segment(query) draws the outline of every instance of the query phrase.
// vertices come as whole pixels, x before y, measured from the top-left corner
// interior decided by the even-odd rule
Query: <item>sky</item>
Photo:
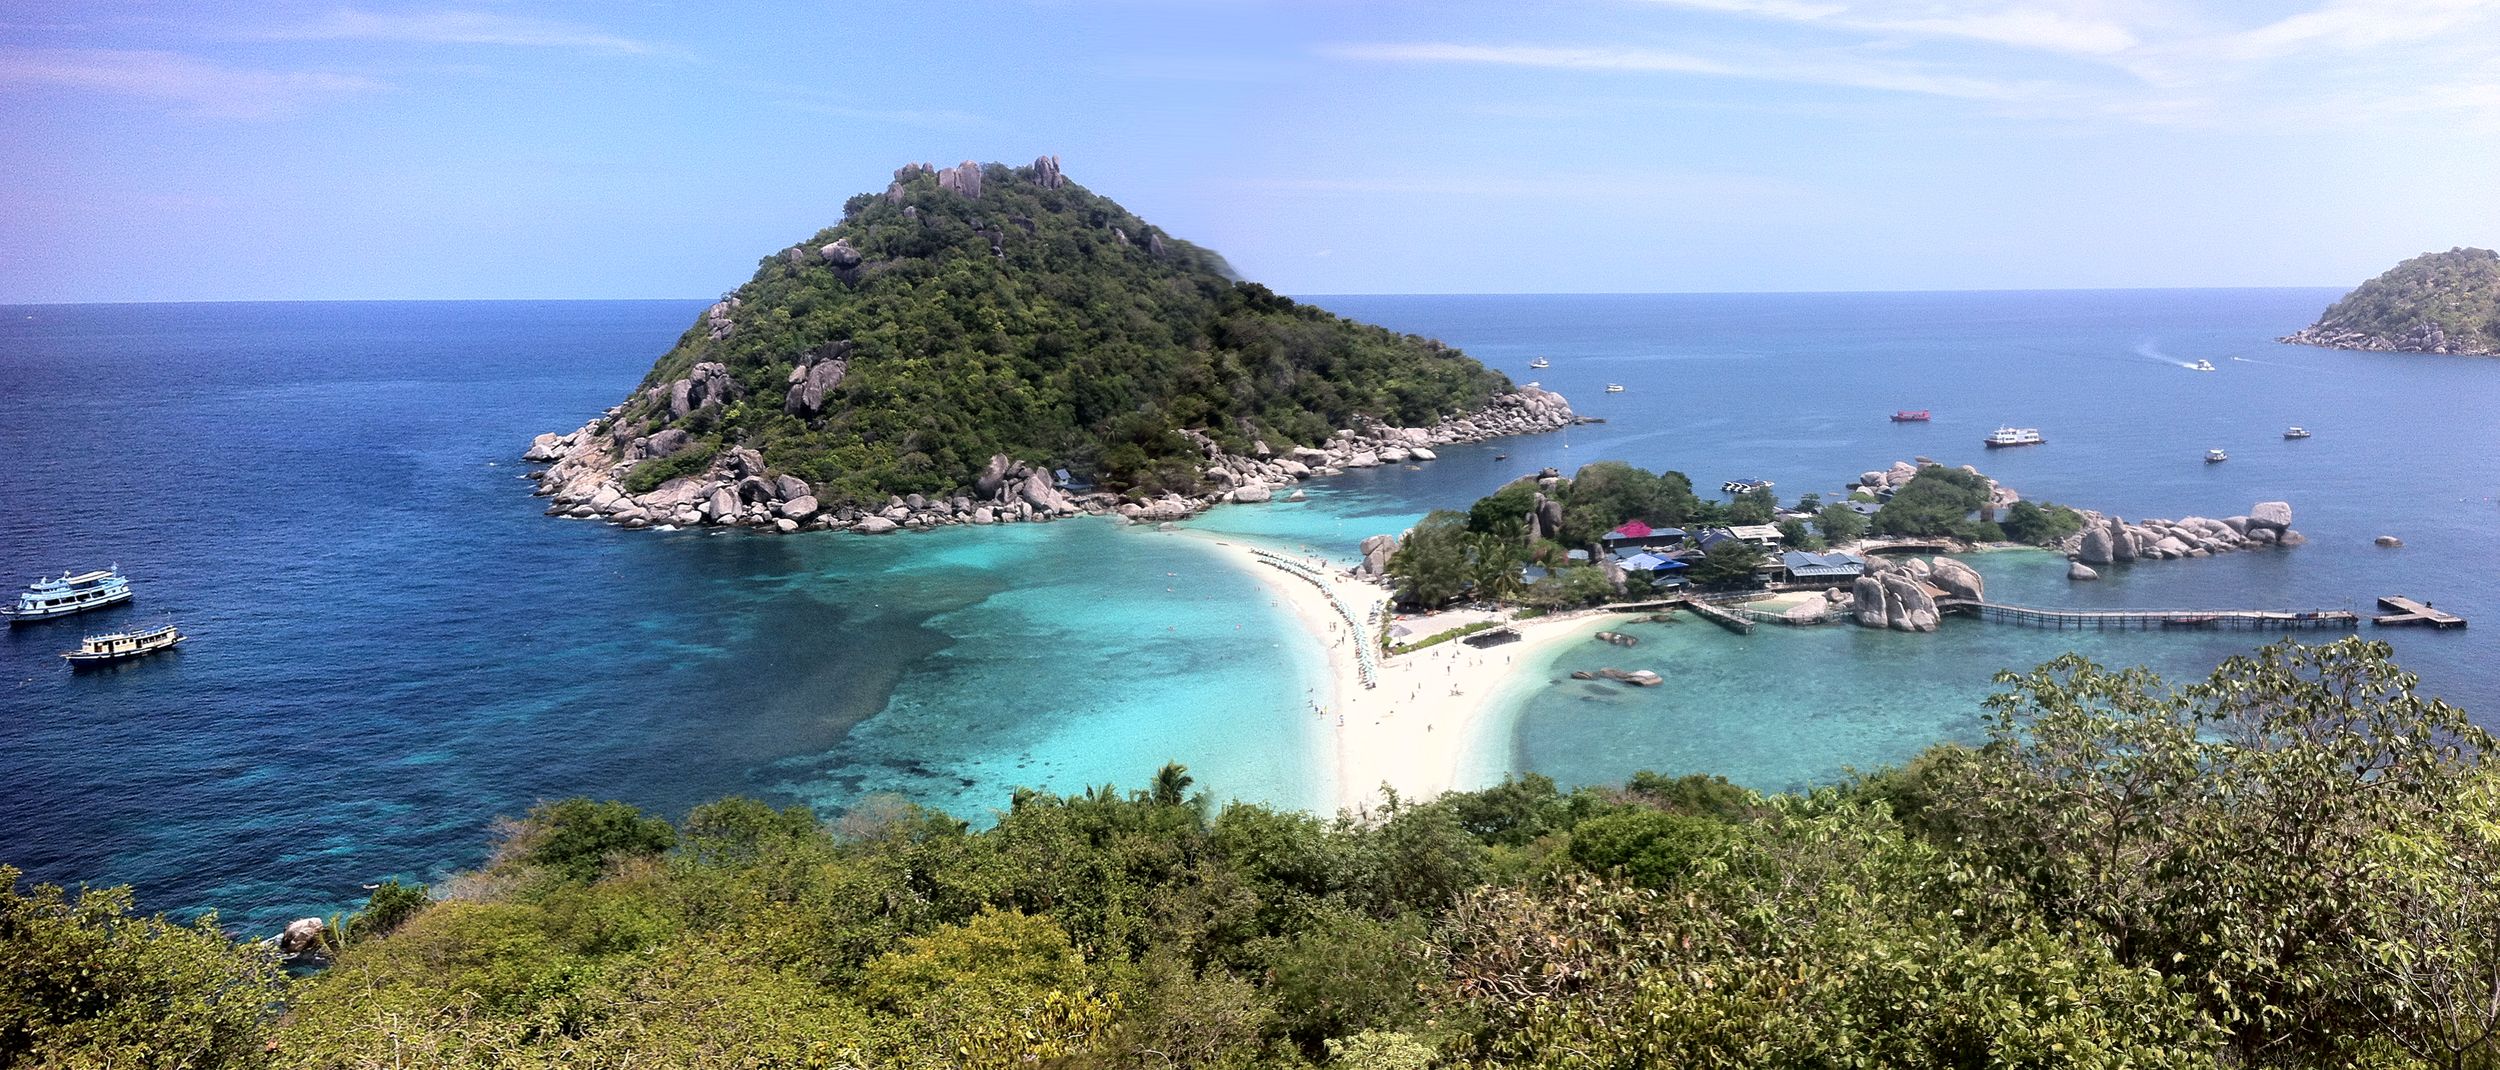
[[[2500,244],[2500,0],[1415,0],[820,0],[808,3],[178,3],[0,0],[0,302],[353,299],[706,297],[745,281],[758,259],[837,221],[846,196],[881,189],[900,164],[1060,157],[1069,176],[1285,293],[1691,292],[2351,285],[2421,251]]]

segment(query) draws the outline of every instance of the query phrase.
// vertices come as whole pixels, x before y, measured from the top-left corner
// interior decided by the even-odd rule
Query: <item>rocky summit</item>
[[[2500,355],[2500,254],[2488,249],[2456,248],[2444,253],[2430,253],[2407,260],[2365,283],[2328,308],[2316,323],[2284,338],[2281,342],[2345,349],[2467,355]]]
[[[1443,343],[1345,319],[1238,279],[1219,256],[1172,236],[1069,180],[1053,156],[1027,165],[904,166],[883,192],[850,198],[840,223],[764,258],[754,277],[704,310],[627,399],[573,432],[541,434],[526,453],[553,514],[638,526],[720,524],[779,531],[842,529],[870,532],[1114,512],[1138,520],[1170,519],[1219,501],[1260,502],[1300,478],[1351,468],[1432,461],[1435,446],[1561,428],[1577,419],[1562,396],[1511,382]]]

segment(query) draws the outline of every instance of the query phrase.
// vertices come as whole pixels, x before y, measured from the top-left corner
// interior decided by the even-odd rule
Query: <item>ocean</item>
[[[433,880],[483,859],[494,819],[567,794],[626,799],[670,815],[727,793],[835,810],[893,794],[979,822],[1016,787],[1139,786],[1165,760],[1181,760],[1218,797],[1324,806],[1308,697],[1324,670],[1260,587],[1191,539],[1094,520],[881,538],[637,532],[541,516],[517,455],[537,432],[570,429],[623,395],[704,305],[701,301],[125,305],[0,307],[0,582],[118,562],[141,591],[134,605],[0,635],[0,859],[39,881],[134,884],[145,907],[188,915],[210,908],[244,932],[350,907],[380,878]],[[1520,380],[1539,379],[1606,424],[1452,449],[1421,470],[1372,469],[1308,485],[1308,501],[1218,508],[1190,526],[1333,555],[1532,470],[1612,458],[1688,472],[1698,485],[1766,477],[1791,497],[1915,455],[1977,466],[2030,495],[2135,516],[2230,515],[2266,498],[2292,501],[2306,548],[2138,566],[2071,588],[2048,553],[1979,554],[1996,598],[2015,602],[2146,607],[2355,608],[2397,592],[2487,619],[2500,602],[2488,564],[2500,477],[2493,361],[2311,350],[2272,344],[2338,295],[2325,289],[2014,293],[1313,298],[1335,312],[1449,340]],[[2074,650],[2187,678],[2266,638],[2248,633],[2050,633],[1955,621],[1937,636],[1767,628],[1745,638],[1690,624],[1640,625],[1641,648],[1571,647],[1553,659],[1488,766],[1603,784],[1637,771],[1718,772],[1764,790],[1812,784],[1975,734],[1991,674]],[[2478,711],[2500,709],[2476,633],[2381,632],[2431,691]],[[74,676],[55,656],[82,633],[170,620],[195,637],[178,652]],[[1594,689],[1562,679],[1572,668],[1635,662],[1670,678],[1657,690]],[[2042,428],[2047,446],[1990,453],[1978,441],[2001,422]],[[1895,408],[1932,408],[1932,424],[1890,424]]]

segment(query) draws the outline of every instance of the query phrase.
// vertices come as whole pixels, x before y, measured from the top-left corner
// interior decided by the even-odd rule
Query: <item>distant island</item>
[[[1575,418],[1560,395],[1524,388],[1440,342],[1347,320],[1238,279],[1218,255],[1178,239],[1064,177],[1054,156],[1029,165],[904,166],[884,192],[850,197],[839,224],[765,258],[753,278],[705,310],[626,401],[573,433],[540,435],[525,457],[551,466],[538,478],[556,513],[635,526],[704,524],[875,532],[1117,511],[1136,519],[1172,519],[1215,501],[1260,501],[1297,479],[1344,468],[1432,460],[1434,445],[1559,428]]]
[[[2487,249],[2461,247],[2417,256],[2368,281],[2325,310],[2316,323],[2279,341],[2330,348],[2467,355],[2500,355],[2500,253]]]

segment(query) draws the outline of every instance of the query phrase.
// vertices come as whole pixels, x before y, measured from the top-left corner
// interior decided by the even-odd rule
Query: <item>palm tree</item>
[[[1177,762],[1168,762],[1157,771],[1152,781],[1151,798],[1155,804],[1165,806],[1177,806],[1185,803],[1187,789],[1194,784],[1194,778],[1187,773],[1185,765]]]

